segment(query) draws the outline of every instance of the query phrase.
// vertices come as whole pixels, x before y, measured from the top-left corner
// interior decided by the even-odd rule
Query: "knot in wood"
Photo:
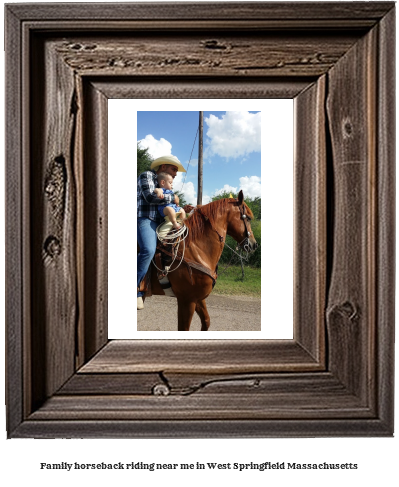
[[[45,188],[45,192],[50,199],[55,192],[56,190],[56,187],[54,183],[52,182],[48,182]]]
[[[350,323],[352,324],[356,323],[359,317],[358,311],[355,305],[348,301],[338,305],[333,306],[328,314],[329,314],[331,324],[333,324],[335,318],[340,317],[344,319],[346,323]]]
[[[89,51],[91,51],[97,49],[97,45],[95,44],[88,44],[84,46],[84,50]]]
[[[346,316],[349,320],[353,320],[357,315],[357,311],[355,306],[351,303],[347,301],[346,302],[342,304],[339,308],[340,308],[340,312]]]
[[[60,254],[61,252],[61,244],[59,240],[54,236],[49,236],[46,240],[44,244],[44,250],[47,255],[51,257],[55,257],[55,256]]]
[[[162,396],[166,396],[170,394],[170,388],[165,384],[161,383],[155,385],[152,390],[153,395]]]
[[[50,163],[45,181],[44,190],[50,204],[54,213],[63,213],[64,201],[64,196],[67,178],[66,174],[65,159],[63,155],[59,155]]]
[[[353,126],[350,120],[349,119],[345,119],[342,124],[342,129],[344,138],[348,138],[352,136],[353,134]]]
[[[207,49],[209,49],[224,50],[228,48],[225,45],[221,44],[216,40],[212,39],[214,40],[207,40],[202,42],[202,45]]]

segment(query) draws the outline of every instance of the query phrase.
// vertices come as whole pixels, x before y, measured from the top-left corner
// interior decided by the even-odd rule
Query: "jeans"
[[[156,250],[157,239],[156,228],[160,224],[147,218],[137,218],[137,238],[140,249],[140,251],[137,257],[137,288],[143,279],[144,279]],[[144,293],[138,292],[136,297],[143,296]]]

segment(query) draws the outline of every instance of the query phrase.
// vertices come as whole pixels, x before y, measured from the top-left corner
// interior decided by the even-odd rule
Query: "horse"
[[[253,234],[250,223],[253,218],[253,213],[244,201],[244,196],[241,190],[237,199],[231,198],[224,198],[195,208],[189,218],[184,222],[188,229],[188,234],[184,242],[185,247],[183,257],[183,242],[180,243],[176,259],[167,275],[178,304],[178,331],[189,331],[194,311],[199,315],[201,322],[201,331],[208,331],[210,324],[210,319],[205,300],[210,294],[216,281],[217,273],[217,266],[222,253],[225,241],[227,235],[231,236],[243,250],[249,253],[254,252],[258,246]],[[157,295],[165,295],[157,276],[157,270],[152,262],[150,267],[151,293]]]

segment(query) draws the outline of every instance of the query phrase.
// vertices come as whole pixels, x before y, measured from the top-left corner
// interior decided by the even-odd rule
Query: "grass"
[[[242,280],[242,271],[240,266],[231,266],[224,270],[223,265],[220,265],[218,277],[213,293],[223,295],[243,295],[259,297],[261,296],[261,268],[254,268],[246,266],[244,268],[244,280]]]

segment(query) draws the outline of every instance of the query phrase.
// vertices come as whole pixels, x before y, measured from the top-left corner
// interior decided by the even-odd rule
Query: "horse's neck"
[[[217,223],[213,228],[209,225],[206,226],[206,230],[203,235],[190,244],[190,248],[188,251],[193,259],[205,264],[213,270],[216,266],[221,256],[223,249],[226,236],[227,222],[220,218]]]

